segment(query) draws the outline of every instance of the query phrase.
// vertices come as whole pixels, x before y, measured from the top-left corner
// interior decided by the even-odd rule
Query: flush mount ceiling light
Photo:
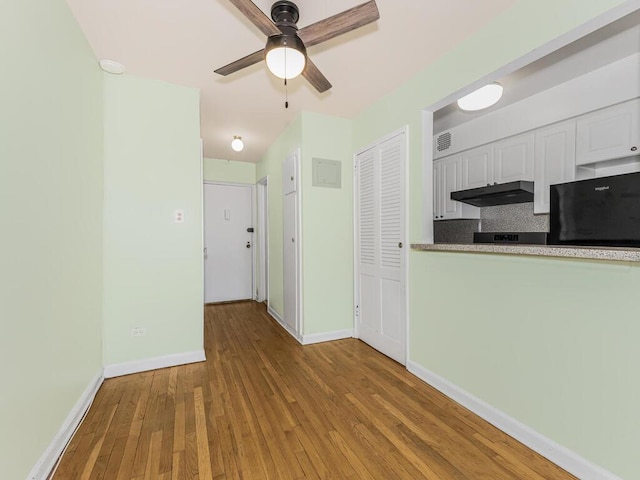
[[[503,88],[499,83],[495,82],[485,86],[461,98],[457,101],[459,108],[466,111],[478,111],[489,107],[497,103],[503,95]]]
[[[243,150],[244,146],[244,144],[241,136],[234,136],[234,138],[232,142],[231,141],[231,146],[234,151],[239,152]]]
[[[118,75],[125,73],[125,66],[122,64],[113,60],[107,59],[103,59],[98,62],[102,70],[108,73]]]
[[[265,51],[265,59],[268,69],[277,77],[283,79],[291,79],[300,75],[303,71],[306,65],[306,48],[298,36],[284,35],[269,36],[266,44]]]

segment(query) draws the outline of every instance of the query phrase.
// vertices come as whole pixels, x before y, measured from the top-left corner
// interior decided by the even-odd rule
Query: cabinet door
[[[440,219],[452,219],[461,217],[461,203],[450,199],[450,193],[460,189],[460,173],[461,157],[457,155],[446,159],[442,163],[442,195],[441,199],[442,205],[441,215]]]
[[[481,187],[485,186],[493,182],[493,144],[471,149],[462,153],[462,163],[461,188],[462,190]]]
[[[577,165],[581,165],[625,157],[638,154],[640,146],[640,98],[616,105],[584,115],[577,120],[577,142],[576,151]]]
[[[439,220],[442,213],[442,205],[441,201],[443,197],[442,189],[443,185],[442,178],[442,161],[437,161],[439,162],[434,162],[433,171],[433,220]]]
[[[523,180],[533,181],[534,177],[534,133],[526,133],[526,134],[515,136],[496,143],[494,147],[494,182],[501,183]]]
[[[566,182],[575,180],[575,154],[576,124],[575,120],[569,120],[535,131],[535,172],[534,195],[534,213],[549,213],[549,185]]]

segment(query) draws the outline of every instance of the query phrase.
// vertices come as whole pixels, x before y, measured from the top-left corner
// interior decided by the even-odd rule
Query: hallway
[[[570,479],[570,475],[453,402],[406,371],[403,367],[354,338],[302,347],[268,316],[263,305],[251,302],[205,306],[205,334],[206,362],[105,380],[87,416],[62,459],[54,480],[101,479],[127,479],[194,480],[250,478],[257,479],[303,479],[310,478],[357,479]]]

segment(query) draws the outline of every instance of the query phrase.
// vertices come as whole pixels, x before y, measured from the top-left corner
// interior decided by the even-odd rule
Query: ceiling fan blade
[[[264,60],[264,49],[262,49],[233,62],[216,70],[215,69],[215,73],[225,76],[250,66]]]
[[[325,19],[303,28],[298,31],[298,35],[303,41],[307,48],[361,27],[377,20],[380,16],[375,0],[370,1]]]
[[[331,83],[328,80],[320,71],[316,65],[307,57],[306,64],[305,68],[302,74],[311,84],[318,92],[322,93],[328,90],[332,87]]]
[[[265,15],[263,11],[250,0],[229,0],[235,7],[257,27],[267,36],[277,35],[281,33],[280,29],[272,22],[270,18]]]

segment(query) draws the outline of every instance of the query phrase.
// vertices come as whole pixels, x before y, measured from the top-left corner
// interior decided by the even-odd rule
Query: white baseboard
[[[104,366],[104,378],[110,378],[152,370],[205,361],[206,360],[204,350],[197,350],[199,351],[188,352],[163,356],[140,360]]]
[[[354,329],[346,329],[344,330],[335,331],[329,332],[319,333],[315,334],[303,335],[301,344],[307,345],[348,338],[352,338],[354,335]]]
[[[514,438],[575,476],[584,480],[590,479],[599,480],[622,480],[618,476],[589,461],[583,457],[543,435],[443,378],[414,362],[410,361],[407,364],[407,370],[455,401]]]
[[[280,314],[276,311],[269,305],[267,307],[267,311],[269,315],[273,317],[278,323],[283,324],[284,324],[284,320]]]
[[[46,480],[55,466],[58,459],[64,450],[91,404],[104,380],[102,368],[90,382],[73,407],[66,418],[61,427],[54,437],[52,441],[38,460],[27,477],[27,480]]]
[[[354,335],[354,330],[350,329],[306,335],[300,336],[290,327],[284,322],[284,320],[280,314],[269,306],[267,309],[268,314],[273,317],[279,325],[302,345],[308,345],[330,341],[338,340],[348,338],[352,338]]]
[[[276,311],[271,308],[271,306],[268,306],[267,311],[270,316],[274,318],[279,325],[286,331],[295,339],[300,343],[302,343],[302,340],[295,331],[295,330],[288,326],[284,321],[281,315]]]

